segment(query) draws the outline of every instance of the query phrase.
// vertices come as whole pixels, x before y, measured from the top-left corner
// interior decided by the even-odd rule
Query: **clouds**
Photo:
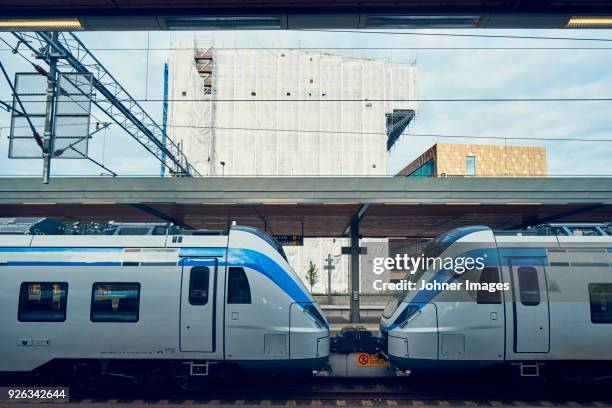
[[[395,62],[418,62],[418,93],[421,98],[459,98],[612,97],[612,50],[404,50],[330,50],[344,55],[388,58]],[[435,142],[488,143],[488,140],[438,138],[414,136],[408,134],[440,134],[508,137],[561,138],[611,138],[612,120],[612,103],[598,102],[503,102],[496,103],[422,102],[418,116],[390,154],[389,173],[393,174]],[[217,47],[312,47],[324,49],[332,47],[484,47],[597,46],[601,44],[584,42],[434,37],[294,31],[287,32],[271,31],[260,32],[238,31],[197,33],[209,37]],[[168,58],[168,51],[150,51],[148,55],[144,50],[100,51],[93,52],[133,96],[139,99],[161,99],[163,90],[163,64]],[[507,143],[548,147],[549,174],[612,174],[611,142],[508,141]],[[98,161],[104,156],[105,164],[120,174],[159,174],[159,163],[116,124],[106,132],[106,142],[101,131],[91,142],[91,153]],[[77,34],[89,48],[147,48],[147,33],[86,32]],[[7,129],[2,129],[0,144],[0,174],[39,174],[42,166],[37,160],[7,160]],[[152,32],[149,36],[150,48],[167,48],[174,44],[190,47],[194,40],[194,32]],[[607,31],[527,31],[518,30],[506,31],[486,30],[477,33],[558,36],[610,37]],[[55,160],[53,174],[100,174],[100,169],[89,162],[73,160]],[[0,57],[10,71],[31,71],[30,67],[10,52],[0,51]],[[162,103],[157,101],[141,103],[151,116],[161,123]],[[4,81],[0,81],[0,99],[11,100],[10,93]],[[0,128],[8,127],[10,117],[6,112],[0,112]],[[102,112],[95,112],[103,120],[108,120]],[[8,33],[2,33],[2,38],[13,39]],[[504,144],[499,139],[489,143]]]

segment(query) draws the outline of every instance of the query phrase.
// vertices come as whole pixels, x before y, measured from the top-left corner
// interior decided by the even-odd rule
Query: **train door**
[[[215,320],[217,272],[218,268],[218,262],[216,258],[182,258],[180,325],[180,350],[184,352],[215,352],[215,330],[216,324]]]
[[[252,287],[256,287],[256,276],[250,273],[250,269],[239,267],[227,267],[226,290],[225,319],[225,354],[227,359],[237,360],[262,359],[264,350],[263,334],[266,330],[271,317],[264,306],[257,304],[257,300],[252,292]],[[264,305],[270,302],[266,301]]]
[[[542,258],[514,257],[509,259],[512,283],[514,326],[514,353],[545,353],[549,351],[550,343],[549,306],[546,273]]]

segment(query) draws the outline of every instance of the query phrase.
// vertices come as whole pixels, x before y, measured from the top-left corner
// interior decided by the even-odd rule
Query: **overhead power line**
[[[258,131],[292,133],[313,133],[336,134],[363,135],[387,135],[383,132],[360,132],[342,131],[320,130],[286,129],[264,128],[240,127],[204,126],[176,125],[169,125],[167,127],[180,128],[227,130]],[[512,140],[525,140],[548,141],[565,141],[588,142],[612,142],[612,139],[598,139],[576,138],[548,138],[526,137],[528,136],[518,137],[488,136],[466,135],[433,134],[411,133],[403,133],[403,136],[418,137],[458,138],[483,139]]]
[[[313,32],[340,33],[348,33],[372,35],[395,35],[418,36],[449,37],[481,38],[498,39],[516,39],[539,40],[577,41],[611,42],[612,42],[612,38],[580,37],[562,37],[540,36],[503,35],[487,34],[471,34],[419,32],[405,32],[387,31],[355,30],[349,30],[309,29],[298,30],[298,31]]]
[[[500,136],[446,134],[432,133],[410,133],[403,133],[403,136],[416,137],[439,138],[454,138],[477,139],[512,140],[526,140],[543,142],[550,141],[585,142],[612,142],[612,139],[598,138],[576,138],[564,137],[546,138],[523,136],[512,136],[508,137]],[[227,130],[236,130],[248,132],[269,132],[292,133],[299,133],[353,135],[386,135],[386,132],[370,132],[348,131],[322,130],[303,129],[267,128],[240,127],[206,126],[184,125],[167,125],[168,127],[180,129],[204,129]],[[81,126],[78,124],[59,124],[55,126]],[[0,127],[0,129],[9,129],[9,127]],[[24,128],[28,126],[19,126],[18,128]]]
[[[553,97],[549,98],[425,98],[403,99],[336,99],[338,98],[328,99],[313,98],[305,99],[278,98],[268,99],[253,99],[241,98],[233,99],[221,98],[212,100],[215,102],[248,102],[252,103],[273,102],[340,102],[351,102],[370,103],[375,102],[379,103],[388,102],[419,102],[424,103],[428,102],[455,103],[462,103],[466,102],[473,103],[495,103],[518,102],[535,102],[539,103],[556,102],[612,102],[612,97],[570,97],[566,98],[558,97]],[[205,99],[193,99],[169,99],[168,102],[209,102]],[[138,102],[163,102],[163,99],[142,99],[132,99]],[[25,102],[41,102],[38,100],[22,100]],[[13,101],[4,100],[0,102],[9,103]]]
[[[551,47],[508,47],[474,46],[433,46],[429,47],[425,46],[417,46],[411,47],[408,46],[404,47],[215,47],[215,50],[225,51],[226,50],[263,50],[280,51],[284,50],[295,51],[299,51],[358,50],[370,51],[383,50],[403,50],[407,51],[414,50],[441,50],[456,51],[485,50],[501,51],[508,50],[599,50],[611,50],[612,47],[569,47],[565,46]],[[137,51],[141,52],[152,51],[178,51],[183,50],[192,52],[193,48],[174,48],[170,47],[154,48],[149,49],[140,47],[132,48],[122,48],[118,47],[112,48],[104,47],[106,48],[92,48],[91,51]],[[0,52],[11,52],[14,50],[7,48],[0,48]]]

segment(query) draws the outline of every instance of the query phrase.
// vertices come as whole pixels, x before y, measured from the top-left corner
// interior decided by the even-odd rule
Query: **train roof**
[[[210,235],[206,236],[192,235],[74,235],[0,235],[0,247],[9,247],[13,248],[30,247],[61,248],[109,248],[113,247],[122,248],[158,248],[203,247],[226,247],[228,235]]]
[[[594,237],[599,236],[612,236],[612,223],[548,223],[521,230],[498,230],[494,231],[496,236],[506,236],[510,235],[519,236],[565,236],[567,237],[590,236]]]

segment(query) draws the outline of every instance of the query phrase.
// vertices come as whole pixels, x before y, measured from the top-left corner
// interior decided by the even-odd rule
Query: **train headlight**
[[[410,305],[403,310],[397,318],[394,323],[398,325],[398,326],[402,328],[411,320],[419,314],[421,309],[420,306]]]
[[[314,305],[309,305],[304,307],[303,311],[308,320],[317,328],[324,328],[328,327],[325,319],[319,312]]]

